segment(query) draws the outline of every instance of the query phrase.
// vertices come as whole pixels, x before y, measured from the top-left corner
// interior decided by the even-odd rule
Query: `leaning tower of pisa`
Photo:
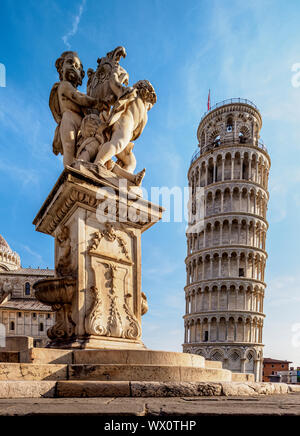
[[[197,135],[199,147],[193,156],[188,173],[188,179],[190,188],[189,211],[190,218],[187,234],[187,255],[186,259],[187,281],[185,292],[186,297],[185,332],[183,351],[203,355],[206,359],[222,361],[223,367],[235,372],[254,373],[256,381],[261,379],[263,352],[262,334],[264,317],[263,306],[265,288],[264,275],[267,256],[265,245],[268,225],[266,218],[268,199],[268,178],[270,166],[270,159],[266,147],[259,141],[262,122],[260,112],[252,102],[242,99],[231,99],[216,105],[203,115],[198,128]]]

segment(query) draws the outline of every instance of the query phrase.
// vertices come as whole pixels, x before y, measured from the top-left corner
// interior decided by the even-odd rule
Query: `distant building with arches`
[[[264,276],[267,257],[266,246],[266,235],[268,227],[266,216],[269,196],[268,189],[268,179],[270,167],[270,158],[266,148],[259,140],[259,134],[262,124],[261,116],[257,108],[252,102],[242,99],[231,99],[218,104],[210,109],[201,119],[197,133],[200,148],[194,153],[188,173],[188,179],[190,188],[189,211],[189,225],[187,235],[187,255],[186,260],[187,282],[185,287],[186,309],[184,318],[185,332],[183,351],[199,354],[210,360],[223,361],[223,367],[236,372],[254,373],[256,380],[262,380],[263,348],[262,337],[264,317],[263,308],[265,288]]]
[[[49,269],[44,269],[22,268],[20,258],[18,254],[12,250],[4,238],[0,234],[0,325],[1,341],[5,343],[3,336],[30,336],[34,338],[47,338],[47,330],[55,323],[55,316],[50,307],[43,304],[36,300],[32,286],[38,280],[54,276],[54,271]],[[0,347],[5,345],[0,343]]]

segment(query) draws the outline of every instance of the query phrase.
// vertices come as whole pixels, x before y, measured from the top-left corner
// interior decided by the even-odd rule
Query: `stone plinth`
[[[145,348],[141,340],[141,317],[147,310],[147,298],[141,290],[141,234],[161,218],[162,209],[141,198],[137,187],[125,185],[125,180],[121,180],[108,170],[103,169],[99,174],[91,168],[80,165],[76,168],[66,167],[34,220],[36,230],[55,237],[55,267],[56,275],[54,279],[41,280],[34,285],[37,299],[51,306],[57,312],[56,323],[48,332],[51,342],[50,347],[62,348],[141,349]]]

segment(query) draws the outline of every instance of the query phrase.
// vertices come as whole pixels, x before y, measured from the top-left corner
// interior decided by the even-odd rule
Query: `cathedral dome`
[[[0,272],[3,271],[15,270],[20,268],[20,258],[18,254],[12,250],[4,238],[0,235]]]

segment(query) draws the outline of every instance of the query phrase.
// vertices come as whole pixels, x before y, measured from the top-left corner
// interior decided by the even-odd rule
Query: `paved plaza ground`
[[[66,398],[16,399],[0,399],[0,416],[29,416],[58,415],[67,416],[82,415],[115,417],[122,416],[154,416],[158,417],[183,416],[190,417],[194,416],[237,415],[253,415],[274,416],[279,415],[300,416],[300,393],[251,397],[224,397],[154,398]]]

